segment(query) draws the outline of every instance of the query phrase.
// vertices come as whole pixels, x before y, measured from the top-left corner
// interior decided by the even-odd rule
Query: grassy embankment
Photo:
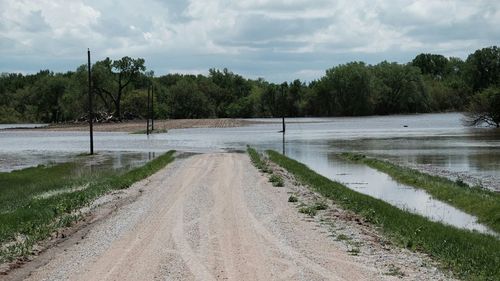
[[[384,234],[395,243],[403,247],[427,253],[440,262],[445,267],[450,269],[460,278],[468,280],[500,280],[500,240],[492,236],[459,229],[439,223],[433,222],[421,216],[402,210],[383,201],[354,191],[339,183],[330,180],[316,173],[303,164],[273,151],[267,151],[270,159],[293,174],[297,179],[325,197],[331,199],[344,209],[350,210],[362,216],[367,221],[379,227]]]
[[[389,175],[398,182],[425,190],[435,198],[451,205],[477,217],[479,222],[485,224],[498,233],[500,233],[500,193],[493,192],[480,187],[471,187],[460,181],[455,182],[443,177],[434,176],[423,173],[416,170],[395,165],[386,161],[381,160],[354,153],[343,153],[341,156],[345,159],[365,164]]]
[[[284,182],[282,178],[280,176],[273,174],[273,171],[268,166],[261,158],[258,152],[254,149],[249,146],[247,146],[247,151],[254,166],[262,172],[269,174],[269,182],[271,182],[273,186],[280,187],[284,186]]]
[[[134,183],[151,175],[174,160],[174,151],[169,151],[140,167],[124,172],[119,172],[111,170],[90,174],[81,174],[77,172],[77,163],[65,163],[47,167],[41,166],[5,173],[0,173],[0,244],[4,245],[0,250],[0,262],[5,262],[30,253],[33,245],[38,241],[44,239],[60,227],[68,226],[80,219],[80,215],[70,214],[76,210],[87,205],[100,196],[112,190],[128,188]]]

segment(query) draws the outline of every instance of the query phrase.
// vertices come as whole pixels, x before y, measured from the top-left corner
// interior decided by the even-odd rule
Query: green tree
[[[195,81],[186,79],[182,79],[169,89],[168,100],[169,114],[171,118],[205,118],[214,116],[214,110],[207,98],[198,88]]]
[[[217,116],[222,117],[228,117],[228,112],[226,111],[229,105],[233,103],[242,103],[242,101],[237,101],[249,95],[251,90],[251,84],[241,76],[233,73],[226,68],[221,71],[216,69],[210,69],[208,77],[213,84],[217,86],[216,90],[217,91],[211,91],[207,93],[209,98],[214,104]],[[238,105],[234,104],[233,108]]]
[[[145,60],[141,58],[133,59],[127,56],[126,56],[118,60],[113,61],[107,58],[105,60],[96,62],[93,67],[92,72],[93,85],[96,93],[101,99],[110,112],[112,107],[114,110],[114,115],[117,119],[121,120],[122,117],[121,106],[122,95],[126,92],[126,88],[133,82],[137,80],[146,69],[144,65]]]
[[[466,61],[467,67],[466,73],[468,81],[470,84],[474,92],[478,92],[491,86],[500,85],[500,50],[496,45],[491,47],[485,48],[478,50],[476,50],[473,54],[469,55]]]
[[[417,67],[421,70],[422,74],[429,75],[435,79],[442,79],[446,72],[448,63],[448,59],[442,55],[434,54],[425,54],[423,53],[418,55],[412,60],[411,64]]]
[[[408,113],[425,112],[429,111],[428,100],[419,69],[409,65],[403,65],[395,63],[389,63],[385,61],[372,67],[371,69],[374,76],[374,91],[375,113],[380,114]]]
[[[322,82],[326,84],[328,91],[333,99],[335,106],[335,115],[346,115],[350,116],[367,115],[371,114],[373,104],[371,100],[371,75],[366,65],[362,62],[352,62],[347,64],[337,66],[326,71],[326,75]]]
[[[469,105],[468,110],[466,114],[466,118],[465,123],[470,126],[474,126],[484,124],[491,126],[500,127],[500,88],[496,87],[490,87],[474,95]]]

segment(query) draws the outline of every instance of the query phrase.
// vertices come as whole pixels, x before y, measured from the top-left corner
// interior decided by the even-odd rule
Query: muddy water
[[[462,126],[462,115],[453,113],[401,116],[343,118],[311,118],[287,119],[286,143],[283,147],[280,120],[262,119],[270,123],[237,128],[225,128],[215,129],[207,128],[172,130],[165,134],[158,134],[147,136],[122,133],[95,133],[95,147],[98,152],[117,154],[142,153],[146,155],[150,152],[160,153],[172,149],[195,152],[212,151],[224,151],[230,149],[245,149],[247,143],[261,149],[274,149],[285,152],[289,156],[305,163],[318,172],[330,178],[344,182],[353,189],[387,201],[392,204],[426,216],[437,221],[441,221],[460,227],[482,231],[487,231],[475,222],[474,218],[438,201],[431,199],[425,192],[397,184],[384,174],[363,166],[358,166],[341,161],[335,155],[345,151],[353,151],[409,163],[432,165],[440,169],[468,174],[500,183],[500,131],[496,129],[479,128],[472,129]],[[0,170],[9,170],[35,165],[49,161],[61,161],[88,150],[88,135],[84,132],[14,131],[0,131]]]

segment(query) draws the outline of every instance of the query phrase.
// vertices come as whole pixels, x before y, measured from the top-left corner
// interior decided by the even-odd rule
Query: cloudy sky
[[[408,63],[417,53],[428,52],[464,58],[476,49],[500,44],[500,1],[496,0],[442,0],[385,0],[346,1],[340,0],[157,0],[127,1],[105,0],[0,0],[0,72],[15,72],[32,73],[44,68],[59,71],[73,70],[86,62],[86,47],[90,48],[95,59],[116,58],[126,56],[146,58],[146,66],[160,76],[170,72],[193,73],[207,73],[209,68],[226,68],[250,78],[260,77],[276,82],[298,78],[308,81],[320,77],[328,67],[359,59],[372,64],[384,60]]]

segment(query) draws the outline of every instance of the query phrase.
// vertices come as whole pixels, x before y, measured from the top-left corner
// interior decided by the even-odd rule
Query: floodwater
[[[45,127],[49,125],[47,124],[0,124],[0,130],[11,129],[25,129],[34,128]]]
[[[368,167],[343,161],[336,156],[341,152],[352,151],[414,164],[428,164],[448,171],[466,173],[480,178],[500,180],[500,130],[487,128],[467,128],[462,125],[462,115],[456,113],[442,114],[409,115],[374,117],[330,118],[301,118],[287,119],[286,141],[283,145],[282,134],[278,133],[281,128],[281,119],[258,119],[266,123],[237,128],[208,128],[171,130],[165,134],[156,134],[148,136],[122,133],[95,133],[95,149],[99,152],[112,152],[116,154],[163,152],[172,149],[193,152],[222,151],[230,149],[239,149],[244,150],[247,144],[262,150],[269,149],[284,151],[286,155],[304,163],[319,173],[332,179],[345,183],[351,188],[374,197],[379,198],[399,207],[455,226],[483,232],[487,232],[486,228],[476,223],[474,218],[446,204],[433,199],[423,191],[399,184],[386,175]],[[63,161],[76,154],[86,152],[88,148],[88,135],[84,132],[14,131],[0,131],[0,172],[52,161]]]
[[[303,163],[320,174],[338,182],[342,183],[350,188],[359,192],[385,201],[400,208],[426,217],[433,221],[440,222],[461,228],[478,231],[483,233],[496,234],[485,226],[478,223],[475,217],[459,210],[452,206],[432,198],[427,192],[396,182],[388,175],[371,168],[365,165],[354,163],[340,159],[336,153],[330,153],[326,152],[322,149],[316,149],[313,147],[294,147],[287,150],[288,156],[297,160]]]

